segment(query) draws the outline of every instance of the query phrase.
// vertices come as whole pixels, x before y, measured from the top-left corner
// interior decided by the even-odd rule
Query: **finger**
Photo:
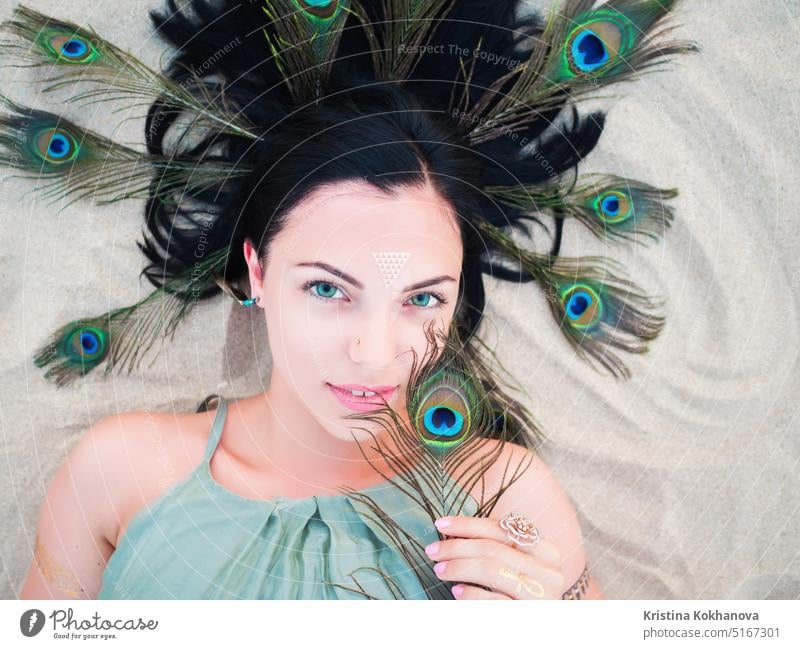
[[[457,584],[451,589],[455,598],[459,600],[510,600],[512,598],[504,594],[482,588],[477,586],[473,586],[466,584]]]
[[[434,567],[435,574],[441,579],[447,581],[469,582],[507,595],[515,599],[560,599],[564,580],[562,573],[538,566],[530,574],[515,570],[492,559],[478,560],[474,559],[455,559],[437,563]]]
[[[511,568],[526,573],[530,573],[540,567],[547,569],[558,567],[544,562],[536,556],[522,552],[496,540],[488,539],[453,538],[448,540],[433,542],[425,548],[426,554],[432,559],[438,562],[454,559],[470,559],[478,561],[486,559],[492,559]]]
[[[556,567],[560,565],[561,557],[560,551],[554,543],[540,536],[540,541],[535,545],[520,545],[512,542],[507,532],[500,527],[499,519],[469,516],[448,516],[435,520],[436,527],[443,535],[453,537],[494,539],[522,552],[536,557],[545,564]]]

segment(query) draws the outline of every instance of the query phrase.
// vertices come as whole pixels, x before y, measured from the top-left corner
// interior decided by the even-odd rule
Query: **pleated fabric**
[[[267,501],[251,499],[235,493],[213,480],[209,464],[220,438],[227,409],[226,399],[220,400],[203,461],[185,480],[174,485],[153,504],[137,512],[104,570],[100,599],[364,599],[368,597],[349,588],[361,588],[377,599],[427,599],[426,592],[411,567],[397,550],[392,540],[372,521],[367,506],[343,494],[323,495],[297,499],[278,497]],[[426,510],[400,489],[386,481],[361,490],[375,500],[409,535],[424,546],[439,538]],[[445,503],[450,514],[475,515],[479,503],[447,478],[440,492],[425,495]],[[400,593],[396,592],[374,569],[389,575]]]

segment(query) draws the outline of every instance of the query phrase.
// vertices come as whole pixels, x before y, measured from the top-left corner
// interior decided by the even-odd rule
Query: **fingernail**
[[[425,552],[430,556],[436,555],[439,551],[440,544],[439,542],[435,542],[430,544],[425,548]]]
[[[450,519],[445,517],[446,518],[441,518],[436,520],[435,522],[435,526],[440,530],[448,527],[452,524]]]
[[[441,575],[444,571],[446,567],[447,563],[448,562],[441,562],[434,565],[434,571],[436,574]]]
[[[461,585],[454,585],[451,590],[453,594],[456,598],[460,597],[464,590],[464,587]]]

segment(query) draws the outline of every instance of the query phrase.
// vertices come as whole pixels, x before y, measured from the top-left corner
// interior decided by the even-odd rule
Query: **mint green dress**
[[[367,506],[343,494],[313,496],[299,499],[277,498],[267,501],[247,498],[232,492],[213,479],[209,464],[220,439],[227,408],[226,399],[220,399],[202,463],[183,481],[171,487],[155,503],[140,510],[131,521],[103,573],[99,599],[363,599],[428,599],[419,579],[382,530],[370,520]],[[361,490],[373,498],[409,535],[424,546],[439,539],[430,517],[413,499],[386,481]],[[472,496],[456,487],[452,493],[461,495],[448,502],[451,514],[474,515],[479,505]],[[374,568],[390,575],[400,594],[390,587]],[[369,597],[347,588],[357,588],[351,573]],[[444,494],[454,484],[449,476]]]

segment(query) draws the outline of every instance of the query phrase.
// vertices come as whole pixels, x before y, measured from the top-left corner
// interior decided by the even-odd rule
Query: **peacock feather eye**
[[[416,392],[409,409],[414,426],[424,443],[444,450],[460,443],[470,430],[472,409],[475,405],[475,398],[470,389],[466,380],[459,378],[454,371],[440,370],[422,384]]]
[[[639,25],[632,17],[612,8],[600,8],[575,17],[575,26],[566,38],[561,57],[561,69],[555,73],[559,81],[575,77],[606,73],[606,69],[614,67],[635,49],[637,41],[643,34],[643,25]]]
[[[62,164],[67,163],[75,159],[80,151],[80,147],[75,137],[65,130],[52,127],[48,127],[38,131],[34,136],[33,141],[35,151],[42,160],[54,164]]]
[[[575,283],[560,289],[560,297],[563,308],[571,326],[581,329],[587,329],[599,322],[602,317],[603,309],[602,301],[597,291],[586,283]]]
[[[90,369],[97,365],[105,356],[108,349],[108,334],[100,328],[88,326],[77,326],[66,335],[61,342],[62,347],[61,351],[63,356],[74,363],[79,363]]]
[[[78,34],[58,30],[50,32],[44,36],[44,44],[49,51],[56,56],[59,62],[82,64],[89,63],[95,59],[98,55],[98,51],[90,40]]]
[[[72,134],[65,130],[52,127],[47,127],[36,132],[33,138],[33,143],[35,151],[42,160],[54,164],[62,164],[67,163],[75,159],[80,151],[80,147],[76,139]]]
[[[592,201],[590,205],[601,221],[613,224],[622,222],[630,218],[633,214],[633,202],[630,196],[625,192],[617,190],[610,190],[601,194]]]
[[[342,8],[342,2],[339,0],[294,0],[295,4],[300,10],[313,17],[325,21],[329,21],[335,19],[339,14]]]
[[[622,28],[615,22],[601,20],[589,22],[574,29],[569,36],[565,50],[569,67],[573,74],[578,75],[588,74],[602,67],[617,57],[621,46],[623,34]]]

